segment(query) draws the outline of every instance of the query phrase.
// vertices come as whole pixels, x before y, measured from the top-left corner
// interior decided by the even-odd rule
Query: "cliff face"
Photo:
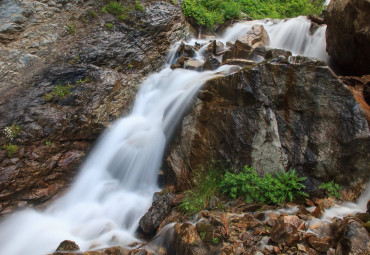
[[[0,214],[7,213],[18,207],[35,205],[43,203],[67,187],[90,146],[109,123],[129,111],[141,80],[149,73],[158,69],[163,65],[169,46],[174,42],[187,36],[187,30],[179,6],[159,1],[142,1],[143,10],[132,10],[125,21],[120,21],[113,15],[101,12],[101,3],[94,1],[19,1],[5,0],[0,3],[1,22],[0,29],[0,55],[1,69],[0,92],[2,96],[0,100],[0,147]],[[19,134],[11,141],[2,130],[13,125],[19,127]],[[10,143],[18,147],[17,151],[11,156],[4,147]],[[124,3],[132,6],[131,0]],[[112,24],[113,28],[108,28],[107,24]]]
[[[369,160],[370,132],[365,115],[361,107],[356,101],[351,92],[323,62],[303,57],[284,57],[280,56],[252,67],[247,67],[234,74],[207,82],[199,94],[183,121],[166,159],[169,182],[175,183],[179,189],[186,189],[191,186],[192,171],[196,171],[198,167],[208,164],[212,158],[230,162],[230,166],[240,170],[245,165],[254,166],[261,174],[282,169],[294,168],[309,178],[306,184],[309,191],[314,191],[315,180],[326,181],[333,180],[341,184],[353,187],[369,179]]]

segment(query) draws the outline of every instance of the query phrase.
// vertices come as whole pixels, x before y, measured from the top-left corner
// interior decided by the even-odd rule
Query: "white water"
[[[54,251],[61,241],[68,239],[73,240],[84,250],[115,245],[124,246],[136,241],[135,232],[138,226],[138,221],[150,206],[153,192],[157,191],[157,173],[161,165],[167,138],[196,92],[206,80],[216,76],[216,72],[223,71],[228,72],[229,66],[224,66],[213,72],[197,72],[177,69],[172,71],[167,65],[163,70],[150,76],[142,85],[137,97],[132,114],[117,121],[105,132],[79,173],[69,192],[42,212],[30,209],[15,213],[0,224],[0,254],[13,255],[43,255]],[[239,23],[230,28],[220,40],[224,42],[234,41],[256,23],[263,23],[270,35],[271,46],[291,50],[296,54],[325,58],[321,53],[325,43],[324,34],[316,32],[312,37],[308,32],[309,22],[301,17],[276,23],[262,21]],[[176,59],[172,53],[168,58],[170,64]],[[203,53],[198,52],[200,59]]]

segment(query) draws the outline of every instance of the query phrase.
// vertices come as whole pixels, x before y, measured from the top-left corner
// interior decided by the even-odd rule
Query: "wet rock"
[[[172,202],[175,197],[175,195],[169,192],[167,193],[158,195],[157,199],[153,202],[147,213],[140,219],[139,226],[142,231],[146,234],[153,234],[164,219],[167,217],[171,210],[172,206]]]
[[[271,230],[271,240],[275,242],[276,243],[280,244],[284,243],[289,246],[293,246],[298,242],[300,238],[298,233],[297,228],[290,224],[277,222]]]
[[[185,61],[189,60],[189,58],[187,57],[182,57],[184,56],[180,57],[179,57],[176,62],[176,63],[171,65],[171,69],[182,68],[184,68]]]
[[[304,221],[300,219],[296,216],[295,215],[292,215],[288,216],[283,216],[282,222],[288,224],[290,224],[294,226],[298,229],[301,227],[302,223],[304,224]]]
[[[80,249],[78,245],[73,241],[68,240],[64,240],[66,241],[61,242],[57,248],[56,251],[76,251]]]
[[[209,44],[205,50],[205,54],[206,56],[212,54],[216,56],[219,55],[224,51],[225,47],[223,43],[219,41],[215,40],[212,40],[210,44]]]
[[[203,70],[214,70],[218,68],[221,64],[217,58],[213,57],[208,57],[204,65]]]
[[[248,32],[237,39],[235,43],[223,56],[223,62],[229,59],[234,59],[232,58],[241,59],[247,59],[253,56],[253,52],[257,47],[262,46],[267,46],[269,43],[269,37],[267,33],[262,25],[254,25]]]
[[[316,206],[315,208],[311,213],[311,215],[317,218],[321,218],[322,214],[323,216],[324,211],[320,206]]]
[[[308,243],[312,246],[311,247],[320,252],[326,252],[330,247],[330,243],[331,241],[329,237],[320,238],[314,235],[312,235],[307,238]]]
[[[265,54],[265,59],[268,59],[280,57],[282,56],[286,58],[293,55],[292,54],[292,53],[288,51],[280,49],[269,49]]]
[[[185,62],[185,69],[193,70],[197,71],[201,71],[203,68],[203,63],[199,60],[194,59],[190,59],[186,61]]]
[[[327,25],[326,35],[327,47],[327,51],[339,65],[343,68],[342,72],[348,74],[353,74],[358,75],[370,73],[370,24],[366,21],[369,13],[370,13],[370,3],[366,0],[340,0],[336,1],[331,1],[327,8],[324,17],[324,21]]]
[[[342,247],[345,254],[354,255],[366,254],[370,249],[370,239],[368,234],[365,228],[358,222],[353,220],[349,220],[347,224],[345,233],[343,238],[340,242]]]
[[[181,44],[178,48],[177,51],[177,55],[180,56],[191,58],[195,56],[196,52],[194,48],[192,46],[182,43]]]
[[[228,59],[224,61],[223,61],[222,65],[238,65],[242,67],[257,64],[254,61],[245,59]]]
[[[174,227],[174,234],[175,232],[174,241],[175,239],[174,244],[176,254],[183,255],[196,255],[207,254],[207,250],[202,241],[196,229],[192,224],[188,223],[184,223],[182,224],[176,224]]]
[[[189,187],[189,177],[197,166],[205,166],[211,157],[231,162],[233,169],[241,169],[246,165],[253,166],[259,171],[265,173],[294,166],[299,173],[309,177],[304,183],[308,192],[314,192],[317,188],[313,179],[326,180],[334,175],[334,181],[343,185],[359,185],[355,182],[370,179],[368,168],[370,158],[366,155],[370,144],[370,134],[368,125],[362,109],[346,86],[339,80],[325,64],[310,58],[298,57],[289,57],[283,61],[276,61],[261,63],[228,76],[207,82],[181,123],[166,157],[166,167],[168,174],[168,182],[175,184],[180,190]],[[206,92],[208,97],[200,97]]]

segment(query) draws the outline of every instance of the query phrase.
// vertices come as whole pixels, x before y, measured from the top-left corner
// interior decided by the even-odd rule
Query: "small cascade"
[[[0,254],[19,255],[39,255],[53,252],[60,242],[67,239],[75,241],[83,251],[117,245],[123,246],[138,241],[135,235],[139,221],[151,204],[153,193],[159,190],[157,183],[157,177],[162,161],[167,139],[171,134],[182,115],[201,86],[208,80],[229,72],[233,66],[224,65],[213,71],[198,72],[181,69],[170,70],[170,65],[176,62],[176,51],[181,42],[172,46],[166,65],[160,72],[150,75],[140,88],[131,114],[116,121],[106,130],[82,167],[75,181],[68,192],[42,212],[30,209],[24,210],[13,214],[0,224]],[[269,34],[272,48],[280,48],[292,51],[293,53],[316,57],[323,60],[328,60],[325,50],[325,26],[321,26],[311,33],[311,23],[304,16],[293,19],[278,21],[272,20],[245,22],[238,23],[226,31],[220,41],[224,42],[233,41],[245,33],[255,24],[263,24]],[[203,60],[205,45],[196,52],[195,58]],[[209,42],[192,40],[189,44],[205,44]],[[172,232],[171,227],[166,227],[163,232]],[[159,238],[160,247],[164,240]]]

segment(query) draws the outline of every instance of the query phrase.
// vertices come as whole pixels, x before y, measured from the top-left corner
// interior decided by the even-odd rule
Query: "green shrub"
[[[120,3],[113,1],[112,1],[105,5],[103,6],[101,10],[105,13],[109,13],[117,16],[123,13],[123,8]]]
[[[129,16],[125,14],[120,14],[122,15],[117,16],[118,20],[121,21],[125,21],[129,19]]]
[[[50,141],[46,141],[45,144],[48,148],[49,147],[52,145],[52,142]]]
[[[20,130],[20,127],[17,125],[13,125],[11,126],[5,127],[3,132],[5,135],[8,141],[10,142],[15,138],[16,138]]]
[[[331,182],[323,183],[318,187],[321,189],[325,189],[328,195],[328,196],[333,197],[337,197],[335,198],[340,199],[340,190],[342,190],[342,187],[338,185],[338,184],[333,181],[329,181]]]
[[[112,30],[114,27],[115,26],[111,23],[106,23],[106,27],[108,30]]]
[[[298,176],[295,170],[280,173],[276,171],[273,175],[269,174],[263,177],[259,176],[253,167],[245,166],[242,172],[237,174],[229,172],[226,172],[222,181],[220,187],[224,193],[228,194],[232,199],[241,196],[245,196],[248,203],[254,202],[270,204],[281,204],[287,201],[292,201],[299,196],[307,196],[307,194],[301,190],[306,187],[301,182],[307,178],[303,177],[298,177]]]
[[[13,144],[7,144],[9,145],[4,145],[3,148],[5,150],[8,152],[8,157],[12,157],[18,150],[18,146]]]
[[[92,18],[96,18],[98,16],[97,13],[91,10],[92,11],[89,11],[88,15]]]
[[[52,92],[48,93],[46,93],[43,97],[45,101],[50,101],[54,98],[61,99],[63,99],[72,94],[71,88],[73,87],[72,85],[68,83],[66,86],[64,86],[60,84],[56,86],[53,88]]]
[[[144,12],[144,8],[143,7],[139,1],[135,1],[135,9],[141,12]]]
[[[73,23],[69,24],[67,24],[66,27],[67,32],[72,35],[76,34],[76,25]]]
[[[214,162],[212,162],[210,166],[206,172],[203,168],[197,176],[195,176],[196,182],[196,186],[189,190],[185,192],[185,196],[183,202],[179,205],[178,209],[182,212],[186,214],[193,214],[198,212],[207,206],[207,204],[210,198],[215,195],[219,192],[219,186],[221,182],[224,170],[223,170],[221,165]]]
[[[321,13],[324,7],[323,4],[324,0],[318,0],[314,1],[310,0],[184,0],[182,3],[182,9],[185,16],[195,25],[202,26],[213,29],[215,24],[221,24],[225,21],[240,18],[242,12],[255,19],[270,18],[284,18],[293,17],[301,15],[315,14],[317,15]]]

